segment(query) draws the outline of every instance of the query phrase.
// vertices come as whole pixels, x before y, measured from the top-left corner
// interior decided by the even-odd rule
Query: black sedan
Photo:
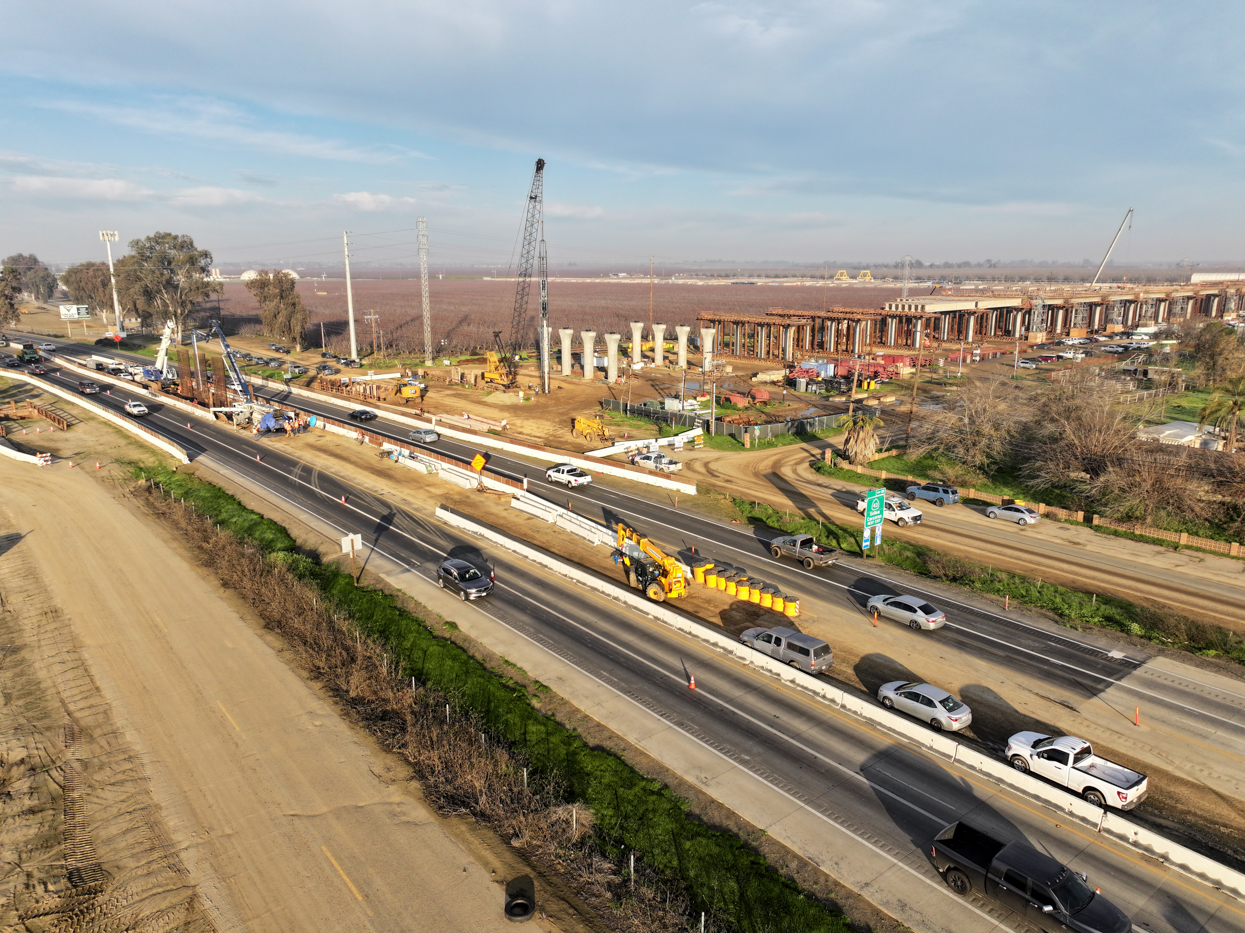
[[[365,422],[374,420],[378,417],[375,412],[365,409],[359,409],[349,413],[348,417],[352,420],[361,422]]]

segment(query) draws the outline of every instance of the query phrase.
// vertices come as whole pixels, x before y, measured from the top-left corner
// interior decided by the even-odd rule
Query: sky
[[[104,259],[99,230],[118,230],[121,244],[157,231],[189,234],[221,264],[334,262],[347,229],[358,268],[413,261],[416,217],[427,216],[432,262],[505,267],[511,260],[536,157],[545,158],[545,230],[551,264],[640,266],[655,262],[871,260],[1100,259],[1128,208],[1136,211],[1114,257],[1127,262],[1191,259],[1204,263],[1245,261],[1240,207],[1245,201],[1245,67],[1236,45],[1245,25],[1245,5],[1224,3],[839,0],[768,2],[393,0],[243,2],[7,0],[0,80],[0,255],[29,251],[54,264]]]

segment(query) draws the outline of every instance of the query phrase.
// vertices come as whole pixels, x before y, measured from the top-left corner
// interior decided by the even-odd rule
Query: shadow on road
[[[878,689],[884,684],[896,681],[921,682],[925,679],[888,655],[877,653],[870,653],[861,657],[852,669],[867,692],[876,696]]]
[[[1019,711],[990,687],[978,684],[967,684],[961,688],[960,697],[973,711],[972,731],[988,747],[999,754],[1003,752],[1011,735],[1023,731],[1033,731],[1048,735],[1059,735],[1064,733],[1058,726],[1027,715]]]

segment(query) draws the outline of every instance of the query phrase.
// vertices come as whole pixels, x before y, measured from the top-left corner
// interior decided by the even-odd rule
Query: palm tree
[[[1245,413],[1242,409],[1245,405],[1245,376],[1238,376],[1217,386],[1199,414],[1199,428],[1209,423],[1222,429],[1226,426],[1228,433],[1226,448],[1229,452],[1234,452],[1236,448],[1238,424],[1245,423]]]
[[[840,423],[841,427],[845,422],[850,424],[845,439],[845,448],[850,462],[857,466],[867,465],[871,460],[878,446],[876,431],[883,423],[881,417],[871,417],[862,412],[857,412],[850,416],[846,416]]]

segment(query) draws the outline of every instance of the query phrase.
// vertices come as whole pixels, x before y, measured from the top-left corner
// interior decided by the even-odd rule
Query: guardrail
[[[1033,776],[1015,771],[1007,761],[991,757],[905,717],[889,713],[859,694],[848,692],[827,681],[793,669],[692,618],[646,598],[546,552],[513,539],[441,505],[434,514],[440,520],[520,556],[590,590],[594,590],[683,633],[692,636],[743,663],[762,669],[783,681],[944,757],[951,764],[968,768],[993,779],[997,783],[1053,807],[1091,829],[1245,902],[1245,875],[1131,821],[1117,811],[1103,810]]]

